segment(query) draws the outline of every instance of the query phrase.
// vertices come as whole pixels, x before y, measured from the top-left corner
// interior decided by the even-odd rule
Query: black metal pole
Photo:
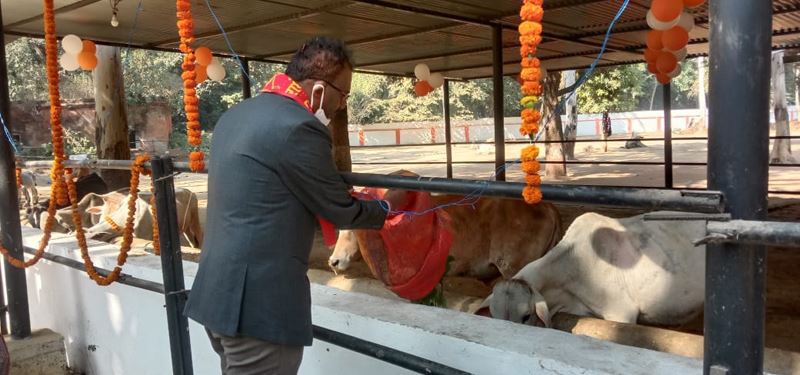
[[[494,134],[495,144],[495,155],[496,177],[497,181],[506,181],[505,164],[505,138],[503,94],[503,43],[502,34],[503,28],[499,25],[493,25],[492,30],[493,77],[493,105],[495,130]]]
[[[167,319],[169,332],[173,371],[175,375],[189,375],[193,373],[188,321],[183,312],[187,297],[185,290],[179,235],[173,176],[173,166],[171,158],[155,158],[150,162],[154,179],[162,270],[165,294]]]
[[[4,131],[0,128],[0,183],[0,230],[2,230],[2,244],[14,258],[24,260],[19,213],[19,203],[15,169],[15,157],[10,140],[6,138]],[[4,269],[6,289],[8,296],[8,311],[11,324],[11,335],[15,338],[25,338],[30,336],[31,332],[26,277],[25,270],[17,268],[4,261]],[[10,105],[8,79],[5,48],[0,51],[0,111],[6,125],[10,127]],[[2,36],[2,13],[0,9],[0,36]],[[5,314],[2,314],[3,325],[5,325]]]
[[[451,124],[450,101],[450,95],[449,80],[445,80],[443,87],[443,106],[445,130],[445,135],[446,157],[447,162],[446,173],[447,178],[453,178],[452,151],[452,143]]]
[[[421,374],[454,375],[469,374],[469,372],[462,371],[454,368],[381,345],[367,341],[335,331],[314,325],[313,330],[314,338],[378,359]]]
[[[672,140],[671,113],[672,106],[671,83],[664,84],[663,87],[664,121],[664,148],[665,188],[673,188],[674,184],[673,179],[673,163]]]
[[[116,281],[118,283],[161,294],[164,294],[164,288],[162,284],[155,282],[135,277],[125,273],[121,273]],[[85,263],[66,257],[45,252],[42,256],[43,259],[69,267],[78,270],[82,272],[86,272]],[[102,276],[107,278],[111,271],[103,268],[96,268],[96,271]],[[34,255],[37,249],[25,247],[24,251],[29,254]]]
[[[247,99],[252,97],[252,93],[250,77],[249,59],[245,58],[241,59],[242,66],[242,70],[241,74],[243,94],[243,98]]]
[[[772,30],[772,2],[744,0],[710,0],[710,51],[708,173],[709,189],[719,189],[724,193],[728,209],[733,219],[762,220],[766,218],[767,212],[771,34]],[[764,246],[736,244],[716,244],[707,246],[704,352],[704,374],[754,374],[763,372],[765,304],[765,277],[766,267]]]
[[[605,206],[620,206],[642,208],[650,210],[672,210],[711,213],[718,213],[722,211],[722,198],[720,193],[700,191],[694,192],[658,189],[648,189],[593,186],[543,184],[541,188],[544,200],[557,202],[591,204]],[[485,197],[494,197],[514,199],[520,199],[525,183],[519,183],[423,177],[412,177],[357,173],[341,173],[343,178],[349,185],[368,187],[382,187],[465,195],[479,195]]]

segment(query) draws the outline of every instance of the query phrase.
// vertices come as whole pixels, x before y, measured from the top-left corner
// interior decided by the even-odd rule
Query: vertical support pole
[[[0,130],[0,233],[2,237],[2,245],[9,250],[10,254],[18,259],[24,259],[19,212],[19,202],[15,171],[15,158],[12,146],[2,130]],[[11,334],[13,338],[24,338],[29,337],[31,333],[26,276],[25,270],[17,268],[4,261],[4,271],[8,300],[8,310],[11,326]],[[10,127],[10,104],[5,47],[0,52],[0,110],[6,125]],[[2,12],[0,9],[0,36],[3,36],[2,23]],[[3,326],[5,326],[5,314],[3,314]]]
[[[744,0],[710,0],[710,65],[708,167],[709,189],[722,191],[733,219],[765,220],[767,212],[771,35],[772,29],[772,2]],[[730,244],[707,246],[704,352],[704,373],[747,374],[762,373],[764,354],[765,284],[765,246]],[[747,79],[742,79],[742,72],[747,72]]]
[[[188,321],[183,312],[187,297],[184,283],[178,225],[173,176],[173,163],[171,158],[156,158],[151,161],[152,174],[154,180],[161,255],[162,272],[165,292],[166,308],[173,371],[173,375],[189,375],[193,373]]]
[[[671,109],[672,102],[671,89],[671,84],[662,85],[663,89],[664,119],[664,149],[665,187],[670,189],[674,187],[673,176],[673,163],[672,140],[672,130],[671,126],[672,122]]]
[[[248,99],[252,97],[251,82],[249,78],[250,76],[249,59],[245,58],[241,58],[242,68],[242,72],[241,77],[242,81],[243,97],[244,99]]]
[[[505,164],[505,141],[504,110],[503,101],[504,97],[503,92],[503,48],[502,29],[501,25],[492,25],[492,32],[493,75],[493,104],[495,132],[494,131],[495,147],[495,155],[496,177],[497,181],[506,181]]]
[[[445,128],[445,135],[446,157],[447,163],[446,168],[447,178],[453,178],[452,151],[451,119],[450,106],[450,95],[449,80],[445,80],[443,87],[443,113]]]

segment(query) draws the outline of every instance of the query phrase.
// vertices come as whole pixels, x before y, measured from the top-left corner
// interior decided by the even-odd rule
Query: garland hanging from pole
[[[204,160],[204,153],[198,149],[202,141],[202,131],[199,119],[199,101],[196,94],[197,78],[197,73],[195,70],[195,53],[191,46],[194,41],[193,31],[194,25],[191,10],[191,4],[189,0],[176,0],[177,16],[178,20],[177,23],[180,39],[180,50],[184,55],[182,66],[182,77],[184,84],[184,107],[186,115],[188,143],[193,146],[193,150],[189,156],[189,161],[190,169],[195,172],[203,171],[205,167]]]
[[[133,237],[135,209],[140,175],[150,175],[150,171],[143,165],[151,158],[145,154],[137,156],[132,166],[128,217],[123,233],[123,240],[117,260],[117,266],[106,278],[97,272],[89,255],[81,218],[77,206],[77,191],[71,169],[64,169],[63,130],[61,124],[61,114],[56,35],[53,0],[44,0],[44,16],[46,51],[46,67],[51,105],[50,114],[54,159],[51,171],[52,185],[43,236],[33,257],[26,261],[14,258],[7,249],[0,244],[0,251],[8,263],[18,268],[27,268],[37,263],[42,257],[51,237],[56,214],[56,202],[63,206],[70,203],[72,212],[73,222],[76,228],[76,236],[87,273],[98,285],[108,285],[117,280],[126,261]],[[154,248],[158,252],[157,220],[153,220],[154,240]],[[17,168],[17,184],[21,185],[21,168]],[[153,205],[153,216],[157,213]]]
[[[540,60],[535,57],[538,46],[541,42],[543,10],[542,6],[543,0],[524,0],[520,12],[522,22],[519,26],[521,63],[522,69],[520,75],[523,98],[520,103],[522,108],[521,114],[522,122],[520,133],[524,136],[528,136],[532,141],[540,128],[541,114],[537,108],[543,90],[541,84],[542,74]],[[526,203],[535,204],[541,201],[542,197],[540,187],[542,178],[539,176],[540,164],[537,160],[540,151],[538,146],[531,144],[521,150],[521,168],[525,175],[526,186],[523,190],[523,197]]]

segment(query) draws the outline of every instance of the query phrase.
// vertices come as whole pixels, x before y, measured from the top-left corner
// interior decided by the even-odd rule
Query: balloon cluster
[[[687,58],[687,45],[689,41],[689,33],[695,25],[694,17],[683,9],[685,7],[694,8],[703,4],[706,0],[653,0],[646,17],[648,25],[654,30],[649,31],[646,37],[647,48],[644,53],[648,71],[656,76],[657,81],[661,84],[667,84],[681,73],[680,62]]]
[[[439,73],[431,73],[429,67],[425,64],[419,64],[415,66],[414,73],[418,80],[415,85],[414,89],[416,96],[425,96],[434,90],[444,85],[444,76]]]
[[[82,40],[76,35],[71,34],[66,36],[62,40],[62,47],[65,52],[59,59],[60,66],[67,71],[73,71],[79,68],[89,71],[93,70],[97,66],[98,60],[96,54],[96,46],[94,42],[90,40]]]
[[[203,46],[198,48],[194,51],[195,55],[195,63],[196,83],[199,84],[207,79],[210,79],[214,81],[221,81],[226,77],[226,72],[219,59],[213,56],[212,51],[207,47]]]

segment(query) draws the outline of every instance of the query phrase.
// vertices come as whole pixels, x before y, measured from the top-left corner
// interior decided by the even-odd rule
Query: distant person
[[[612,132],[611,120],[609,114],[607,110],[604,110],[602,117],[602,135],[604,143],[604,152],[607,152],[608,138],[611,136]]]

